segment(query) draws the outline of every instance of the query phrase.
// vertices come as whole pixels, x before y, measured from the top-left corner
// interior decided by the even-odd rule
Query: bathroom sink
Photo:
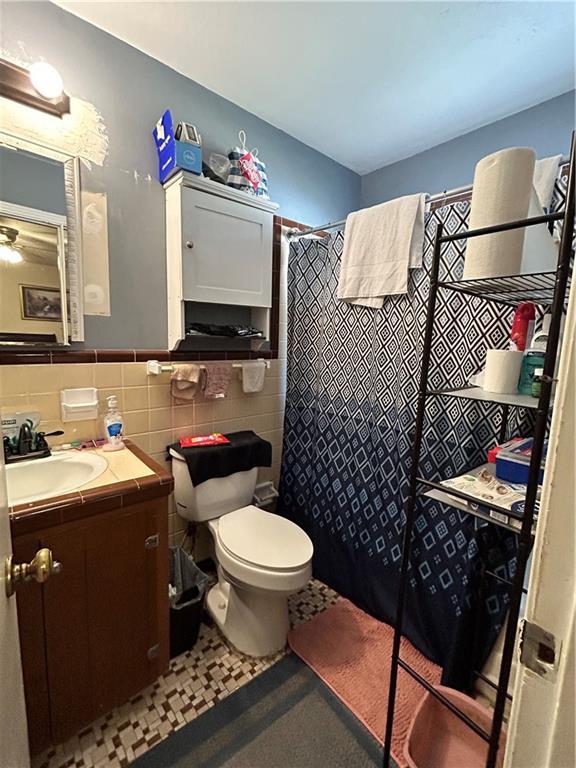
[[[94,453],[74,450],[55,454],[46,458],[21,461],[6,467],[8,502],[12,506],[57,496],[73,491],[95,479],[107,469],[108,463],[104,458]]]

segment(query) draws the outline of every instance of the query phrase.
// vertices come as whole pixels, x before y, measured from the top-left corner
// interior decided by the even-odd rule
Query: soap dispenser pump
[[[123,418],[118,408],[117,396],[112,395],[106,398],[108,406],[108,411],[105,416],[104,420],[107,442],[103,447],[103,451],[118,451],[124,448],[123,436],[124,428]]]

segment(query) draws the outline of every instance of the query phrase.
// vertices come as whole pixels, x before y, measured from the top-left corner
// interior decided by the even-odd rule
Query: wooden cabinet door
[[[158,677],[168,667],[168,567],[166,498],[134,505],[41,532],[37,540],[19,543],[14,549],[19,559],[30,560],[39,546],[46,546],[52,550],[54,558],[62,563],[62,572],[42,585],[33,585],[19,596],[19,616],[32,753],[43,750],[50,741],[55,744],[65,741],[99,716],[124,703]]]
[[[182,266],[183,300],[260,307],[271,307],[272,259],[272,235],[273,219],[272,214],[254,207],[183,186],[181,193],[182,217]]]
[[[47,672],[42,589],[39,584],[29,583],[17,591],[17,603],[20,643],[24,683],[30,753],[35,755],[47,748],[51,742],[50,711]],[[17,562],[30,562],[40,547],[38,540],[34,537],[13,538],[13,549],[14,557]]]
[[[154,565],[156,548],[146,549],[146,540],[149,531],[146,505],[135,505],[110,518],[99,519],[90,526],[86,544],[87,604],[89,618],[90,656],[92,679],[92,694],[96,717],[125,702],[150,682],[150,656],[154,656],[152,632],[155,615],[149,610],[155,602],[150,577],[149,560]]]
[[[86,529],[82,527],[56,528],[41,535],[42,546],[50,547],[55,559],[62,563],[62,572],[43,585],[44,617],[46,640],[46,659],[50,704],[52,738],[54,743],[60,743],[73,735],[92,719],[93,710],[91,693],[92,683],[90,671],[90,648],[88,631],[89,619],[87,602],[88,592],[86,573]]]

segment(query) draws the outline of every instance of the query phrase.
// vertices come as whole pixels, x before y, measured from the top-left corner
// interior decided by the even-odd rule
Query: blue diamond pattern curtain
[[[411,271],[407,295],[387,298],[379,311],[338,302],[335,296],[344,236],[339,231],[322,240],[300,239],[291,245],[288,270],[288,352],[287,391],[279,512],[303,527],[314,541],[314,575],[378,619],[393,624],[398,583],[407,490],[434,237],[438,221],[443,220],[446,233],[460,231],[468,225],[469,201],[462,201],[440,207],[426,215],[424,268]],[[501,628],[507,609],[506,587],[491,578],[480,578],[485,569],[510,579],[515,567],[516,537],[508,531],[429,499],[418,501],[404,633],[424,654],[444,668],[443,683],[466,690],[472,683],[472,672],[481,668]],[[513,311],[484,300],[441,289],[438,299],[431,369],[431,388],[466,386],[469,376],[481,368],[487,347],[507,347]],[[486,461],[486,453],[498,436],[502,415],[501,406],[447,397],[433,397],[428,400],[420,474],[435,481],[463,472]],[[463,267],[463,243],[453,243],[443,253],[440,280],[460,279]],[[508,435],[529,434],[530,424],[525,411],[511,408]]]

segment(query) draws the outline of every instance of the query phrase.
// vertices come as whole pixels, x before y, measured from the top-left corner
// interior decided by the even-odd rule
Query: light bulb
[[[22,255],[19,250],[9,245],[0,244],[0,261],[12,264],[16,264],[23,261]]]
[[[62,95],[63,89],[63,81],[61,75],[53,66],[46,62],[35,62],[30,69],[30,79],[34,87],[39,94],[45,98],[54,99]]]

